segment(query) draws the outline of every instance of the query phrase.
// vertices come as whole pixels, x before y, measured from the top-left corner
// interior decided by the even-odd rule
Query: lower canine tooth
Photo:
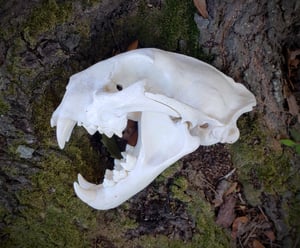
[[[82,188],[78,183],[74,182],[74,188],[75,192],[79,198],[83,200],[85,202],[91,202],[95,201],[96,197],[97,194],[95,189],[89,190]]]
[[[92,189],[97,187],[97,185],[92,183],[90,183],[84,178],[83,177],[81,174],[78,174],[78,182],[81,187],[81,188],[85,189],[89,190],[87,189]]]

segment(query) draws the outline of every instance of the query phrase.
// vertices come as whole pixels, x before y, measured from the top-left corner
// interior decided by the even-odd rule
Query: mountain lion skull
[[[93,208],[102,210],[115,208],[150,184],[158,175],[175,162],[187,154],[192,152],[201,145],[210,145],[218,143],[234,143],[239,137],[239,131],[236,124],[238,117],[246,112],[251,111],[256,102],[254,95],[243,86],[213,67],[192,57],[151,48],[130,51],[100,62],[71,77],[62,101],[53,114],[51,120],[51,127],[56,126],[56,133],[59,146],[62,150],[70,137],[75,125],[83,126],[91,136],[97,131],[109,137],[115,134],[121,137],[129,119],[138,122],[138,137],[136,146],[127,145],[120,160],[115,159],[113,170],[106,170],[103,183],[99,185],[89,183],[79,173],[78,182],[74,183],[75,192],[79,198]]]

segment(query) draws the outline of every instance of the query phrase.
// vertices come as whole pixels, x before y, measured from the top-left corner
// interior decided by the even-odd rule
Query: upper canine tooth
[[[65,145],[65,142],[68,142],[69,140],[73,129],[77,122],[69,119],[62,118],[58,118],[57,122],[57,126],[56,133],[58,144],[61,149],[63,149]]]

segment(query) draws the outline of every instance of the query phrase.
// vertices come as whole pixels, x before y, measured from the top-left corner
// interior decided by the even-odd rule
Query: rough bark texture
[[[214,187],[220,177],[228,173],[234,165],[248,204],[259,207],[273,224],[276,231],[276,246],[281,247],[297,247],[299,243],[299,191],[299,158],[279,145],[279,139],[288,135],[290,126],[297,126],[297,118],[289,113],[283,91],[286,75],[285,51],[289,48],[300,48],[300,25],[299,4],[297,0],[259,1],[227,1],[213,0],[207,1],[209,19],[204,19],[198,15],[191,1],[144,1],[140,0],[66,1],[50,0],[46,1],[0,1],[0,208],[0,233],[1,247],[200,247],[235,247],[239,242],[229,238],[224,230],[215,225],[213,208],[203,197],[210,199],[207,188]],[[247,86],[257,97],[258,105],[255,111],[240,120],[241,138],[235,145],[226,147],[219,145],[200,149],[176,164],[168,170],[149,187],[118,209],[102,212],[94,211],[78,200],[73,193],[72,184],[79,172],[92,181],[99,181],[105,167],[112,163],[97,136],[91,138],[81,129],[77,128],[64,151],[58,149],[54,132],[49,125],[50,116],[62,98],[69,76],[116,52],[123,51],[136,38],[142,47],[155,47],[183,53],[207,60],[221,70]],[[243,247],[253,247],[249,237]],[[271,242],[263,242],[266,247],[271,246]]]

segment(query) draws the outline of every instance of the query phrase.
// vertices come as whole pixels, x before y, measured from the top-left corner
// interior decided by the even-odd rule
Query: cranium
[[[63,100],[51,117],[51,126],[57,126],[56,133],[59,146],[62,150],[70,137],[75,125],[83,126],[91,135],[98,131],[110,137],[115,134],[121,137],[128,120],[138,121],[138,140],[135,146],[127,145],[121,160],[115,159],[114,170],[106,170],[103,183],[99,185],[89,183],[79,173],[77,182],[73,184],[78,197],[93,208],[102,210],[115,208],[146,187],[164,170],[182,157],[196,149],[201,145],[211,145],[219,142],[224,143],[233,143],[239,138],[239,132],[236,123],[240,115],[251,110],[256,103],[255,97],[245,87],[211,66],[194,58],[157,49],[148,48],[130,51],[100,62],[72,76],[67,87]]]

